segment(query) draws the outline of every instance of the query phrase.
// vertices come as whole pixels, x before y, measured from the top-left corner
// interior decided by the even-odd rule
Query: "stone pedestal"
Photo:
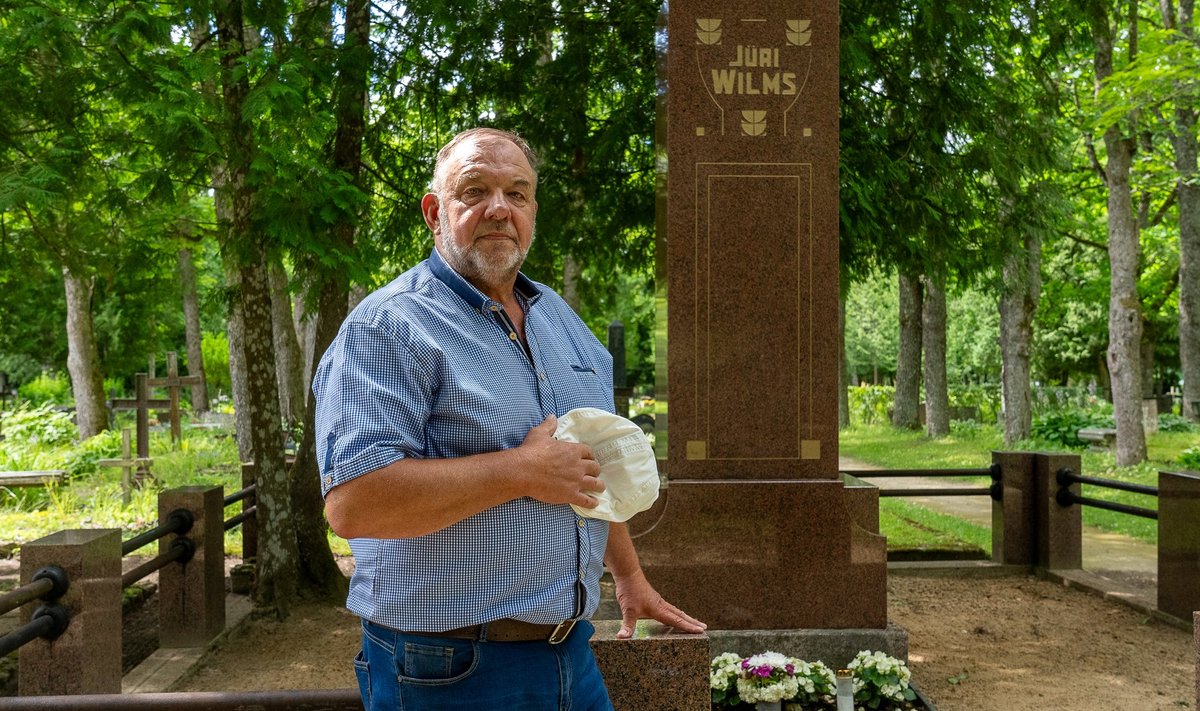
[[[1060,488],[1056,477],[1059,470],[1065,468],[1081,474],[1081,461],[1079,455],[1018,452],[993,452],[993,463],[1000,465],[1002,494],[1001,499],[993,502],[992,531],[993,561],[1004,565],[1027,565],[1053,569],[1078,569],[1082,567],[1082,518],[1080,505],[1062,506],[1055,499]],[[1077,482],[1067,489],[1077,495],[1081,492]]]
[[[615,711],[691,711],[710,708],[711,700],[708,678],[710,647],[707,635],[679,634],[657,623],[644,621],[639,624],[633,639],[616,640],[621,621],[597,621],[591,645],[611,698]]]
[[[193,486],[164,491],[159,497],[159,522],[165,522],[170,513],[177,509],[185,509],[194,513],[193,527],[181,537],[190,539],[196,548],[193,557],[186,563],[170,563],[159,571],[159,590],[160,644],[163,648],[204,646],[224,629],[225,620],[223,492],[221,488]],[[168,552],[179,536],[167,536],[159,541],[159,554]]]
[[[1200,610],[1200,509],[1200,474],[1160,472],[1158,486],[1158,567],[1157,606],[1162,611],[1184,620],[1189,619],[1194,611]]]
[[[1036,558],[1036,531],[1034,527],[1034,503],[1038,498],[1035,488],[1034,468],[1035,454],[1027,452],[993,452],[993,463],[1000,466],[1002,495],[1000,500],[993,500],[992,511],[992,561],[1006,565],[1034,565]]]
[[[34,574],[43,567],[55,565],[66,571],[69,582],[67,592],[56,602],[66,608],[70,617],[66,631],[54,641],[33,640],[19,650],[19,693],[23,696],[45,695],[119,693],[121,689],[122,622],[121,607],[121,541],[119,528],[61,531],[21,546],[21,584],[31,583]],[[21,608],[21,623],[28,623],[38,603],[29,603]]]
[[[666,240],[658,258],[666,264],[668,355],[655,396],[669,404],[670,426],[657,432],[667,439],[667,487],[655,508],[630,522],[642,563],[650,580],[664,596],[718,630],[879,629],[886,628],[886,542],[878,533],[877,491],[844,486],[838,475],[838,5],[834,0],[718,2],[711,0],[672,0],[668,21],[668,148]]]
[[[642,564],[653,584],[664,597],[715,629],[882,628],[887,624],[886,585],[886,540],[877,531],[877,490],[869,487],[848,489],[839,481],[682,481],[672,481],[651,510],[634,518],[630,525]],[[857,510],[864,518],[856,520],[851,513]]]

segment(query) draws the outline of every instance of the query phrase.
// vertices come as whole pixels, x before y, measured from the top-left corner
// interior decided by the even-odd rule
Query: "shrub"
[[[227,336],[222,333],[205,333],[202,337],[202,342],[201,346],[206,384],[210,398],[215,399],[219,393],[231,393],[231,381],[229,361],[229,345]]]
[[[1181,468],[1192,471],[1200,471],[1200,446],[1193,446],[1183,451],[1177,459],[1177,463]]]
[[[1159,415],[1159,430],[1165,432],[1193,432],[1200,431],[1200,426],[1190,420],[1186,417],[1172,413],[1164,413]]]
[[[1036,439],[1069,447],[1079,447],[1087,445],[1077,435],[1079,429],[1090,427],[1114,427],[1112,416],[1089,410],[1063,409],[1050,411],[1034,416],[1032,424],[1032,435]]]
[[[864,384],[848,387],[848,398],[851,421],[861,424],[883,423],[888,421],[888,412],[892,405],[894,397],[894,387]]]
[[[78,431],[69,413],[55,411],[50,403],[45,403],[38,407],[31,407],[23,403],[16,410],[9,413],[4,417],[3,428],[7,445],[50,448],[67,445],[77,439]]]
[[[21,398],[27,400],[35,405],[46,403],[61,405],[66,405],[72,402],[70,383],[66,376],[58,372],[51,374],[44,372],[30,381],[18,387],[18,392]]]

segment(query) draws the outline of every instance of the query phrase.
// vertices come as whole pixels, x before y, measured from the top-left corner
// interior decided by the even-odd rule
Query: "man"
[[[686,632],[702,632],[704,625],[663,600],[644,578],[626,526],[578,515],[572,507],[594,508],[605,485],[598,479],[599,467],[587,446],[555,440],[556,417],[581,406],[613,410],[611,357],[557,294],[518,272],[532,242],[537,208],[535,159],[523,140],[507,132],[482,127],[458,134],[438,153],[431,190],[420,204],[436,246],[428,259],[366,298],[351,314],[320,363],[313,386],[318,400],[317,438],[327,516],[335,533],[350,540],[356,563],[347,606],[363,619],[363,648],[355,662],[366,709],[612,709],[588,643],[604,563],[613,572],[623,619],[620,637],[630,637],[637,617],[649,617]]]

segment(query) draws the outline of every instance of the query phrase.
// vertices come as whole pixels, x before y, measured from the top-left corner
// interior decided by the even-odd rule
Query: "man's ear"
[[[436,194],[432,193],[427,193],[422,197],[421,206],[424,220],[428,228],[436,234],[438,227],[438,219],[440,208],[440,203]]]

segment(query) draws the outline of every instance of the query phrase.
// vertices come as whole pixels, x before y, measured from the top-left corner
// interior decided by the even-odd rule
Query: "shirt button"
[[[499,310],[499,305],[495,304],[493,304],[489,306],[490,310],[494,312]]]
[[[330,476],[326,476],[324,480],[326,484],[331,484],[332,482],[332,477]]]
[[[546,376],[544,372],[540,371],[539,370],[538,375],[539,379],[544,380],[542,381],[546,380]]]
[[[511,341],[516,341],[518,337],[516,333],[514,332],[509,332],[509,334],[508,335]]]
[[[578,527],[582,528],[586,525],[585,524],[584,520],[581,519],[577,521],[577,523]]]

